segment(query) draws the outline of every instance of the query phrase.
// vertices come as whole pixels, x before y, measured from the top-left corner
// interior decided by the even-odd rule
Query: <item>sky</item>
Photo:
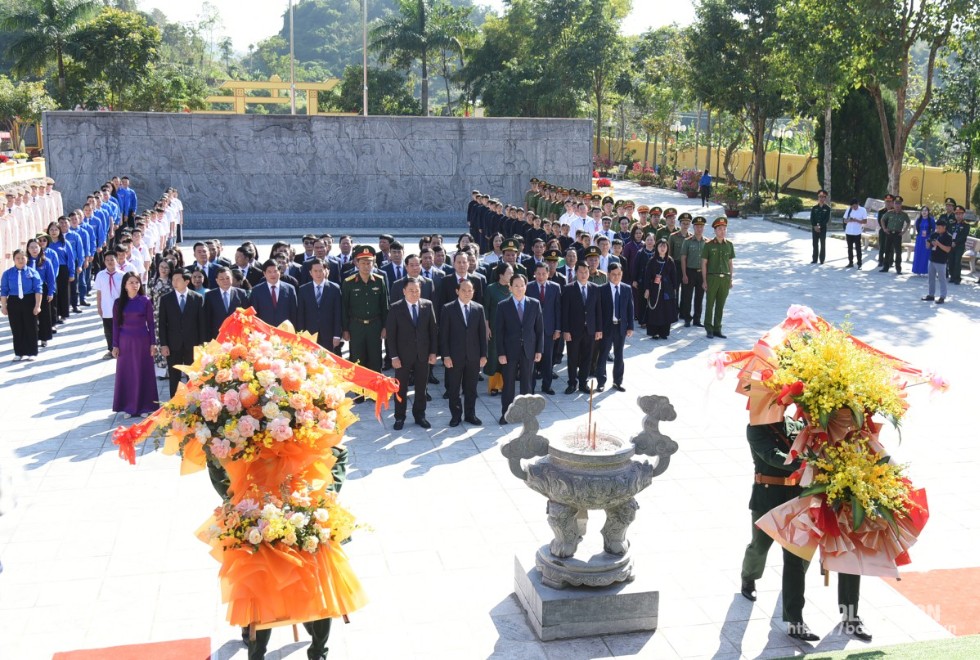
[[[209,0],[221,14],[223,27],[216,31],[215,43],[224,35],[232,37],[236,52],[245,53],[249,44],[254,44],[276,33],[281,25],[281,16],[288,6],[288,0]],[[694,17],[693,0],[633,0],[634,10],[624,23],[624,31],[628,34],[639,34],[652,27],[658,27],[676,22],[681,25],[691,24]],[[139,7],[146,11],[156,7],[161,9],[171,21],[184,22],[196,22],[201,12],[202,0],[138,0]],[[475,4],[488,5],[500,14],[503,7],[503,0],[474,0]]]

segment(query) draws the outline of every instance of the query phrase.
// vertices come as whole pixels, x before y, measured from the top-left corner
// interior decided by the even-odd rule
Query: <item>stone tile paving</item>
[[[441,386],[434,386],[428,433],[410,424],[400,433],[391,432],[391,412],[379,424],[365,405],[349,439],[353,466],[344,499],[375,531],[361,534],[346,548],[371,597],[370,605],[333,629],[330,658],[455,658],[768,657],[863,646],[836,631],[836,588],[824,588],[817,568],[809,570],[806,620],[823,639],[812,647],[786,637],[779,619],[780,553],[773,551],[754,606],[738,595],[739,565],[749,534],[748,499],[752,469],[744,439],[744,399],[734,394],[732,376],[718,382],[705,363],[712,350],[748,347],[794,303],[808,304],[832,321],[852,320],[859,336],[918,365],[933,366],[954,383],[948,395],[932,397],[921,387],[908,393],[913,406],[899,446],[894,430],[883,433],[901,460],[911,462],[915,482],[929,489],[932,518],[913,554],[912,570],[975,566],[978,542],[977,417],[970,401],[979,357],[969,345],[980,314],[980,289],[971,283],[954,288],[945,308],[918,301],[925,289],[924,279],[845,270],[844,242],[829,240],[827,265],[810,267],[807,235],[755,219],[733,221],[731,235],[737,247],[736,277],[726,316],[727,341],[709,340],[694,329],[676,329],[667,343],[636,335],[627,349],[626,393],[606,392],[596,398],[599,427],[628,437],[641,429],[636,396],[652,392],[670,396],[679,418],[661,428],[681,445],[668,471],[638,497],[642,506],[631,532],[639,570],[661,590],[660,627],[656,632],[538,643],[512,594],[514,553],[527,557],[549,537],[543,499],[511,476],[498,446],[516,427],[498,427],[499,399],[481,396],[477,413],[486,425],[450,429]],[[245,658],[236,630],[226,624],[217,588],[215,563],[192,533],[218,502],[205,474],[179,477],[177,461],[146,444],[135,468],[116,457],[109,431],[123,421],[111,412],[113,362],[102,362],[101,326],[90,309],[70,322],[36,363],[12,363],[8,327],[0,327],[0,439],[23,467],[15,512],[0,520],[0,615],[4,630],[0,658],[49,658],[53,651],[210,636],[215,659]],[[890,580],[864,579],[861,612],[880,645],[950,636],[950,632],[891,588]],[[547,433],[578,425],[587,409],[584,396],[552,396],[542,420]],[[268,658],[303,658],[307,642],[294,643],[288,629],[274,631]],[[654,191],[635,189],[637,202],[663,201]]]

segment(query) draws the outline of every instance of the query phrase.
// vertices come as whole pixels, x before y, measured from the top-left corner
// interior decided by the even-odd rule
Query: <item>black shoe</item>
[[[887,269],[879,269],[878,272],[883,273],[887,272]]]
[[[475,416],[469,416],[465,418],[466,423],[476,426],[482,426],[482,421]]]
[[[504,415],[501,415],[500,419],[499,417],[499,424],[503,426],[508,424],[507,420],[506,420]]]
[[[591,394],[591,392],[587,386],[580,386],[578,389],[579,392],[586,394]]]
[[[554,379],[558,379],[558,375],[556,372],[552,372],[551,374],[551,378]],[[978,283],[980,283],[979,281]]]
[[[554,390],[550,388],[542,388],[541,392],[544,394],[552,395],[556,394]]]
[[[567,395],[575,393],[576,389],[577,389],[575,385],[569,384],[563,392]]]
[[[393,428],[394,430],[399,431],[403,429],[405,424],[404,420],[396,420],[394,423]]]
[[[692,324],[696,327],[703,327],[703,324],[699,321],[695,320]]]
[[[432,400],[432,396],[427,391],[426,396],[426,400],[427,402],[431,402]]]
[[[451,427],[457,427],[459,426],[461,422],[459,418],[457,417],[452,417],[449,423],[450,428]]]
[[[862,264],[863,263],[859,262],[857,264],[857,269],[861,270],[860,269],[862,268]]]
[[[812,642],[819,641],[819,636],[813,633],[805,623],[801,621],[802,622],[789,622],[787,625],[787,632],[790,637],[808,642]]]
[[[691,321],[689,320],[685,320],[684,323],[684,327],[690,327],[691,325]]]
[[[864,626],[860,618],[856,618],[854,619],[846,620],[842,622],[842,632],[845,634],[850,635],[864,642],[872,642],[872,635]]]
[[[715,338],[728,339],[726,338],[728,337],[720,332],[715,332],[714,335]]]
[[[74,307],[71,309],[71,313],[74,314],[80,314],[82,313],[80,309],[76,307]]]
[[[850,263],[846,265],[845,268],[853,268],[854,264],[852,263]]]
[[[961,284],[961,282],[957,280],[957,281],[950,280],[949,282],[950,284],[959,285]]]
[[[479,381],[484,381],[485,379],[484,375],[481,373],[477,376],[479,376]]]
[[[501,390],[494,390],[490,391],[490,396],[498,396],[501,394]]]
[[[943,297],[941,297],[935,300],[936,304],[944,304],[945,302],[945,298]]]
[[[605,390],[605,386],[603,385],[598,385],[595,390],[597,392],[602,392]]]
[[[757,599],[755,581],[743,579],[741,585],[741,594],[747,599],[754,602]]]
[[[818,262],[815,260],[814,260],[809,263],[812,265],[816,265]]]
[[[435,376],[430,373],[430,374],[428,378],[428,383],[431,384],[439,384],[440,382]]]
[[[443,397],[441,398],[445,399],[449,399],[449,394],[448,392],[444,392]]]
[[[711,331],[707,331],[706,336],[708,339],[712,339],[714,336],[714,335]]]
[[[80,304],[80,306],[85,307],[90,307],[91,303],[86,302],[88,301],[81,301]]]
[[[620,392],[624,392],[627,390],[620,384],[613,384],[613,388]]]
[[[932,295],[927,295],[923,297],[920,299],[923,301],[932,301],[936,298]]]
[[[419,426],[424,429],[429,429],[433,428],[431,424],[426,418],[416,419],[415,423]]]

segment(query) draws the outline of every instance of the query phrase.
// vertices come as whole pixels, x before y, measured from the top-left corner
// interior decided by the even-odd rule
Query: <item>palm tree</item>
[[[421,103],[423,116],[428,116],[428,80],[429,58],[440,51],[457,51],[460,37],[465,31],[461,26],[462,20],[430,20],[430,15],[443,16],[452,15],[451,6],[447,12],[448,3],[444,0],[398,0],[398,13],[385,16],[371,31],[371,48],[376,51],[381,61],[408,71],[417,60],[421,69]]]
[[[40,75],[55,60],[58,70],[58,94],[64,100],[66,86],[64,56],[65,49],[72,36],[86,20],[95,15],[103,5],[97,0],[26,0],[0,13],[0,29],[14,33],[14,37],[8,47],[6,55],[13,61],[12,71],[15,75],[26,76]]]

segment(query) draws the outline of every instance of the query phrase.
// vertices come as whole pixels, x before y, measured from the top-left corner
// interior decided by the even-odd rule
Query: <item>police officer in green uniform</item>
[[[827,229],[831,218],[831,207],[827,203],[827,191],[821,188],[818,192],[818,203],[811,208],[810,215],[810,219],[812,235],[812,259],[811,264],[823,264],[825,261]]]
[[[584,258],[589,267],[589,276],[588,281],[600,286],[604,285],[608,283],[608,277],[606,273],[598,269],[600,263],[601,253],[601,249],[595,246],[590,246],[584,250]]]
[[[703,282],[701,270],[701,260],[702,250],[706,242],[703,235],[706,219],[702,216],[698,216],[693,219],[694,233],[683,242],[679,251],[679,256],[674,259],[681,264],[682,295],[681,299],[680,316],[684,321],[684,327],[696,326],[702,327],[701,319],[704,296]]]
[[[786,466],[785,461],[795,435],[801,430],[802,424],[787,420],[777,424],[748,425],[746,434],[755,470],[754,483],[749,504],[752,520],[752,536],[744,554],[741,573],[741,594],[750,601],[756,601],[756,581],[762,577],[773,538],[756,526],[756,521],[772,509],[799,496],[802,490],[793,474],[800,466],[800,459]],[[805,641],[816,641],[820,638],[803,622],[802,612],[805,602],[805,573],[810,563],[784,548],[782,576],[782,618],[787,624],[788,636]]]
[[[910,224],[909,216],[903,210],[903,200],[902,196],[895,196],[893,203],[893,208],[882,217],[880,221],[885,231],[885,240],[883,264],[879,272],[887,272],[894,262],[896,274],[901,274],[902,254],[902,238],[905,230]]]
[[[703,245],[701,257],[702,288],[707,292],[707,299],[704,324],[708,338],[718,337],[723,339],[727,338],[722,332],[722,323],[724,306],[733,284],[733,263],[735,252],[732,243],[726,240],[727,218],[719,217],[712,224],[716,237]]]
[[[384,278],[372,273],[375,261],[376,251],[370,246],[355,246],[353,255],[358,271],[345,279],[342,286],[342,315],[343,339],[350,342],[350,360],[372,370],[380,372],[382,367],[382,341],[384,340],[389,298],[386,284]]]

